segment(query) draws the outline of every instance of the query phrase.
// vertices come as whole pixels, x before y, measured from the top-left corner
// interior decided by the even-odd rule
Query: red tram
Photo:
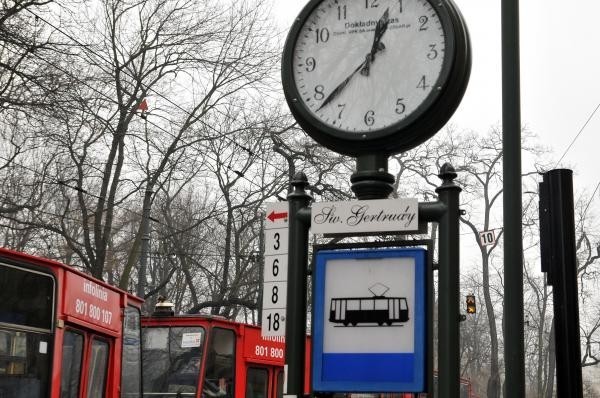
[[[283,394],[285,344],[282,337],[263,338],[259,327],[231,321],[219,317],[204,315],[184,315],[172,316],[171,308],[168,303],[159,303],[159,310],[151,317],[142,318],[143,371],[144,397],[186,397],[207,398],[216,397],[239,398],[281,398]],[[305,390],[309,391],[308,380],[305,385]]]
[[[260,327],[231,321],[208,315],[173,315],[171,303],[159,303],[153,317],[142,317],[143,374],[144,398],[186,397],[203,398],[223,397],[228,398],[283,398],[285,345],[283,338],[262,338]],[[334,394],[331,398],[412,398],[413,394]],[[310,390],[310,338],[305,359],[306,366],[304,390],[307,394]]]
[[[61,263],[0,248],[0,398],[68,398],[141,397],[141,333],[140,324],[142,300],[75,270]]]

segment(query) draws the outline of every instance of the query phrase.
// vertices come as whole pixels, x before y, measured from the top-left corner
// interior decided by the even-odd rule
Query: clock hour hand
[[[375,60],[375,56],[378,51],[385,49],[385,47],[381,41],[383,36],[387,30],[389,23],[389,7],[384,13],[377,23],[375,30],[372,47],[370,52],[367,56],[366,64],[361,71],[361,74],[368,76],[370,71],[370,64]]]

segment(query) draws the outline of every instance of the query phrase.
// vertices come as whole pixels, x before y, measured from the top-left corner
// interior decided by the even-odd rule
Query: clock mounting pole
[[[356,158],[357,167],[356,172],[352,174],[350,180],[352,183],[351,189],[359,200],[380,199],[386,199],[394,189],[394,185],[395,177],[388,172],[388,156],[379,154],[370,154],[368,155],[361,155]]]

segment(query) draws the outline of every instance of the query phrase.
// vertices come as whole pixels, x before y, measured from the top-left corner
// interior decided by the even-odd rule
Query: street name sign
[[[320,392],[421,392],[425,390],[426,370],[426,326],[427,314],[426,275],[427,251],[422,248],[365,248],[359,249],[316,249],[314,267],[315,276],[313,318],[312,376],[313,390]]]
[[[419,231],[418,216],[418,200],[410,198],[399,199],[367,200],[313,203],[311,213],[311,231],[316,234],[342,234]]]

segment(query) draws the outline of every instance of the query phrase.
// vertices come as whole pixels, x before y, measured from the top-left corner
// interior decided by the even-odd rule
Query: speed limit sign
[[[488,230],[490,231],[485,231],[479,232],[480,242],[482,247],[483,246],[494,245],[496,242],[496,237],[495,230]]]

